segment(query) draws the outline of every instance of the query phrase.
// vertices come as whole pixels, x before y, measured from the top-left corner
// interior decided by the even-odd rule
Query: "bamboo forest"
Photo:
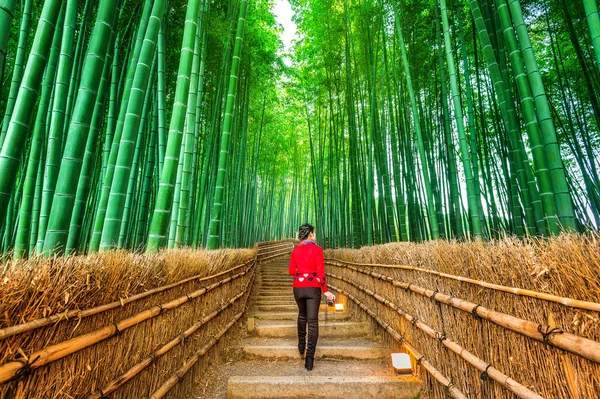
[[[145,252],[182,247],[206,248],[249,247],[257,242],[293,237],[300,223],[314,223],[320,242],[327,247],[354,247],[398,241],[459,240],[488,240],[506,237],[549,237],[564,232],[588,232],[600,227],[600,17],[596,0],[290,0],[298,35],[289,49],[283,43],[272,0],[20,0],[0,0],[0,251],[16,258],[93,253],[117,248]]]

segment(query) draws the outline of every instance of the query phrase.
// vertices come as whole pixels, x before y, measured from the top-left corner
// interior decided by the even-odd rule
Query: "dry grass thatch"
[[[482,374],[441,341],[401,316],[390,305],[381,302],[381,298],[387,299],[421,323],[446,336],[448,340],[468,351],[475,357],[545,398],[600,398],[600,363],[559,349],[550,344],[575,335],[593,341],[600,341],[600,315],[597,311],[575,308],[546,300],[483,287],[479,285],[416,270],[361,265],[361,270],[394,278],[395,284],[329,260],[327,271],[346,280],[330,278],[331,283],[350,293],[382,320],[397,331],[462,392],[469,398],[510,398],[515,396],[491,378],[492,373]],[[326,251],[326,257],[365,264],[408,265],[504,286],[520,288],[598,304],[600,296],[600,253],[599,234],[585,235],[564,235],[546,240],[531,239],[527,240],[510,239],[488,242],[462,242],[396,243],[362,248],[358,250],[343,249]],[[557,327],[556,332],[548,336],[548,343],[505,328],[469,313],[474,306],[450,307],[450,299],[459,304],[458,298],[481,306],[474,311],[481,315],[491,310],[543,326],[542,333]],[[429,396],[433,398],[446,398],[446,389],[428,376]],[[439,292],[433,301],[428,294]],[[365,312],[357,306],[353,308],[361,314]]]
[[[60,398],[87,397],[148,358],[155,351],[174,339],[182,338],[170,347],[168,355],[152,359],[149,365],[111,395],[115,398],[148,397],[173,375],[185,361],[195,354],[203,354],[216,342],[215,337],[224,334],[244,310],[253,274],[252,263],[256,256],[257,249],[206,251],[183,249],[166,251],[153,255],[145,255],[117,251],[85,256],[49,259],[37,258],[5,265],[5,271],[0,278],[0,329],[75,309],[82,310],[117,301],[194,276],[198,277],[168,289],[85,318],[73,318],[0,340],[0,367],[18,358],[25,363],[35,361],[29,355],[44,348],[112,326],[125,319],[173,301],[212,285],[212,289],[205,294],[194,298],[124,330],[120,333],[32,371],[22,370],[20,380],[0,385],[0,398]],[[171,390],[170,395],[181,396],[192,388],[193,377],[185,377]],[[183,339],[183,332],[205,318],[205,323],[193,333]],[[246,273],[244,268],[225,273],[220,272],[245,263],[250,266],[252,272]],[[208,362],[198,356],[194,362],[196,371],[206,367]],[[220,276],[206,280],[199,278],[215,274]],[[214,285],[219,281],[225,281],[220,285]]]

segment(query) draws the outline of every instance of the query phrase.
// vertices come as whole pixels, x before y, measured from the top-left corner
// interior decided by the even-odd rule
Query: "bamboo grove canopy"
[[[599,132],[600,128],[600,18],[595,0],[291,0],[299,37],[288,54],[279,37],[283,29],[273,15],[273,0],[64,0],[0,0],[0,251],[21,258],[34,254],[81,253],[120,248],[151,251],[166,247],[196,247],[249,246],[258,241],[291,237],[299,224],[312,220],[326,246],[353,246],[401,240],[492,238],[507,235],[547,235],[596,229],[600,224]]]

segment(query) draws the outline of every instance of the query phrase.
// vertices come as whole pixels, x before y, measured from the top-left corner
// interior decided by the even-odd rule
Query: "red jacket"
[[[304,240],[292,252],[290,258],[289,274],[295,276],[293,283],[293,288],[303,288],[314,287],[321,288],[323,293],[328,292],[325,276],[323,249],[310,240]]]

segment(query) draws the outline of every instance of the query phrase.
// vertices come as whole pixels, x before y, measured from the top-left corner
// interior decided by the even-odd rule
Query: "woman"
[[[318,336],[318,316],[321,294],[324,294],[329,302],[335,301],[335,295],[328,291],[325,278],[323,249],[315,244],[316,236],[313,225],[305,224],[299,227],[298,238],[301,242],[292,252],[290,258],[289,274],[295,276],[293,283],[294,296],[299,309],[298,322],[298,350],[303,356],[306,349],[305,366],[308,371],[313,370],[314,357]],[[306,330],[308,322],[308,343],[306,339]]]

